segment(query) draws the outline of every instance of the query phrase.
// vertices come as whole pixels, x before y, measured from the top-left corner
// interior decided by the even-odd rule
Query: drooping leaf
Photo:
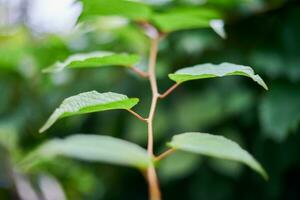
[[[35,151],[23,160],[20,164],[23,168],[29,168],[38,163],[41,157],[45,158],[50,159],[56,156],[64,156],[82,160],[98,162],[102,162],[126,166],[136,167],[142,169],[146,168],[152,163],[152,158],[148,154],[146,150],[139,146],[133,143],[120,139],[109,136],[91,135],[78,134],[76,135],[70,136],[64,139],[57,139],[51,140],[42,145]]]
[[[213,9],[203,8],[177,8],[179,9],[174,9],[164,12],[166,13],[153,14],[151,18],[153,22],[161,31],[166,32],[171,32],[181,30],[190,29],[201,28],[205,28],[210,27],[210,21],[216,19],[220,19],[221,17],[220,13]]]
[[[83,20],[91,17],[102,16],[120,16],[133,20],[144,20],[148,19],[151,13],[151,8],[144,4],[143,3],[125,0],[82,0],[83,2],[83,10],[80,19]]]
[[[208,163],[215,171],[224,175],[234,178],[236,178],[240,176],[243,170],[243,164],[239,162],[233,162],[229,160],[219,159],[210,159]],[[226,129],[222,129],[222,135],[226,138],[231,140],[237,143],[242,147],[244,146],[244,142],[243,139],[238,131],[233,128],[224,128]]]
[[[279,142],[283,141],[290,133],[295,133],[300,124],[300,87],[288,84],[274,84],[272,91],[265,96],[260,107],[260,119],[263,131],[264,134],[268,137]]]
[[[203,133],[190,132],[192,133],[184,133],[173,137],[171,142],[167,144],[173,148],[179,150],[195,153],[211,157],[240,162],[245,164],[254,170],[259,173],[266,179],[269,178],[267,174],[260,164],[246,151],[241,148],[238,144],[222,136],[219,136]]]
[[[96,91],[91,91],[89,92],[81,93],[77,95],[68,98],[64,100],[60,106],[56,109],[47,121],[39,131],[39,132],[43,132],[53,125],[58,119],[70,116],[102,111],[108,110],[119,109],[129,109],[136,105],[140,101],[136,98],[129,98],[125,95],[110,92],[104,93],[99,93]]]
[[[217,65],[215,64],[208,63],[206,64],[202,64],[191,67],[184,68],[177,71],[175,73],[169,74],[169,78],[178,83],[182,83],[187,81],[207,78],[222,77],[224,76],[235,75],[245,76],[249,77],[260,85],[267,90],[268,88],[267,86],[260,76],[255,74],[252,68],[247,66],[233,64],[231,63],[222,63]]]
[[[97,51],[99,52],[94,52],[78,54],[75,54],[67,58],[65,61],[61,62],[57,62],[53,65],[48,68],[44,69],[43,72],[58,72],[64,69],[65,68],[93,68],[107,66],[116,66],[131,67],[139,61],[139,56],[132,54],[118,54],[110,52],[105,52]]]

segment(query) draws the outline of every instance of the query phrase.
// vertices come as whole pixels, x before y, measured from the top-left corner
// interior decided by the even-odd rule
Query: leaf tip
[[[42,126],[38,131],[39,134],[41,134],[46,131],[46,130],[45,126]]]
[[[270,90],[269,89],[267,85],[264,81],[259,75],[255,75],[255,78],[253,80],[255,81],[260,85],[266,90]]]
[[[268,91],[269,89],[267,85],[266,84],[262,87],[264,87],[264,89]]]
[[[260,167],[259,173],[265,181],[269,181],[269,176],[265,169],[261,166]]]

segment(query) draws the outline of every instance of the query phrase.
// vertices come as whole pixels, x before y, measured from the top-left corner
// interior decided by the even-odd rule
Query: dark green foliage
[[[161,185],[164,192],[164,199],[192,199],[227,200],[238,199],[284,199],[291,200],[300,198],[298,188],[300,161],[299,98],[300,72],[299,62],[300,42],[300,6],[296,1],[229,1],[207,0],[209,7],[224,11],[227,39],[223,40],[209,29],[188,29],[170,34],[161,42],[157,67],[161,92],[172,84],[167,75],[185,66],[192,66],[202,63],[220,63],[224,61],[251,66],[267,83],[270,91],[266,92],[243,77],[227,77],[223,79],[206,79],[185,83],[165,100],[160,102],[155,124],[156,152],[165,151],[165,145],[175,133],[194,131],[218,133],[238,143],[252,154],[265,168],[271,178],[267,183],[248,169],[240,165],[232,166],[227,163],[216,163],[210,158],[178,155],[177,159],[184,156],[186,165],[179,165],[172,173],[162,161],[159,175],[162,179]],[[49,36],[42,38],[34,38],[28,31],[20,30],[11,35],[0,37],[0,140],[1,148],[0,199],[16,199],[9,176],[13,167],[18,165],[20,160],[42,143],[57,137],[65,138],[74,133],[91,133],[112,136],[136,142],[145,148],[146,127],[124,112],[116,111],[85,115],[78,117],[61,120],[45,134],[39,136],[37,132],[49,115],[61,102],[64,98],[95,89],[100,92],[115,91],[139,98],[142,102],[136,106],[136,110],[146,117],[150,99],[148,82],[138,78],[130,72],[122,69],[114,68],[76,70],[67,70],[55,75],[40,72],[58,60],[65,60],[69,55],[100,50],[119,52],[129,52],[143,56],[137,67],[145,70],[148,42],[138,28],[136,22],[150,17],[149,7],[159,14],[176,7],[200,7],[185,0],[175,0],[163,6],[146,6],[139,10],[144,12],[126,13],[122,15],[134,20],[127,25],[105,30],[99,24],[93,25],[96,31],[85,33],[74,40],[84,38],[89,44],[79,51],[71,46],[73,38],[61,38],[57,36]],[[59,157],[55,162],[47,160],[31,169],[29,174],[35,186],[41,174],[48,173],[57,178],[69,199],[109,200],[126,199],[147,199],[145,182],[138,172],[129,168],[100,164],[87,163]],[[166,162],[176,162],[170,156]],[[107,41],[107,35],[111,36]]]

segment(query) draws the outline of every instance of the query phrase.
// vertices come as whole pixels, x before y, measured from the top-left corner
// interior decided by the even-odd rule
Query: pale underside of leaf
[[[236,143],[222,136],[219,136],[203,133],[190,132],[192,133],[185,133],[174,136],[171,142],[167,144],[176,150],[180,150],[212,157],[217,158],[239,162],[243,163],[249,166],[250,168],[259,173],[266,179],[268,179],[268,175],[262,167],[248,152],[243,149]]]
[[[267,90],[268,88],[267,86],[260,76],[255,74],[252,68],[247,66],[240,65],[229,63],[225,63],[217,64],[206,63],[208,64],[202,64],[191,67],[184,68],[177,71],[175,73],[169,74],[169,78],[174,81],[178,83],[182,83],[187,81],[207,78],[220,77],[234,75],[246,76],[249,77],[260,85],[265,89]]]
[[[108,66],[116,66],[131,67],[135,64],[139,62],[140,57],[134,54],[118,54],[110,52],[100,51],[96,51],[98,52],[94,52],[77,54],[72,55],[62,62],[57,62],[51,66],[43,70],[43,72],[57,72],[61,71],[66,68],[92,68]]]
[[[23,161],[22,165],[27,167],[31,165],[31,163],[38,163],[41,157],[45,159],[50,159],[56,156],[61,156],[73,158],[81,160],[96,162],[101,162],[125,166],[135,167],[141,169],[145,169],[152,163],[152,158],[148,154],[146,150],[139,146],[133,143],[120,139],[109,136],[94,135],[76,134],[77,135],[70,136],[64,139],[57,139],[51,140],[47,142],[38,148],[35,152]]]
[[[136,98],[129,98],[125,95],[110,92],[104,93],[99,93],[96,91],[91,91],[89,92],[81,93],[77,95],[68,98],[64,100],[60,106],[56,109],[47,121],[39,131],[39,132],[43,132],[52,126],[58,119],[74,115],[78,115],[88,113],[103,111],[107,110],[120,109],[130,109],[137,104],[139,100]]]
[[[151,18],[154,24],[162,31],[166,32],[170,32],[188,29],[201,28],[205,28],[210,27],[210,21],[216,19],[220,19],[221,17],[220,13],[215,10],[206,8],[185,8],[181,9],[174,9],[167,11],[164,13],[157,14],[153,14]]]

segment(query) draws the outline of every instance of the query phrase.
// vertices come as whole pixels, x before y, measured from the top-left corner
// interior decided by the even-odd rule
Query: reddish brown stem
[[[158,98],[162,98],[161,99],[166,97],[176,89],[179,85],[177,82],[176,84],[175,84],[172,86],[162,94],[158,96],[160,97]]]
[[[148,144],[147,149],[149,156],[153,157],[153,121],[155,113],[157,102],[159,96],[157,84],[156,79],[156,69],[155,71],[157,55],[158,48],[159,36],[158,33],[155,37],[151,37],[151,46],[150,51],[149,66],[148,70],[149,78],[152,94],[152,98],[150,110],[147,122],[148,124]],[[147,170],[148,179],[149,187],[149,199],[152,200],[161,200],[161,195],[158,181],[154,165],[151,165]],[[155,28],[153,26],[150,34],[155,34],[153,33],[157,32]]]
[[[161,194],[158,182],[158,180],[155,169],[153,165],[152,165],[148,168],[147,172],[149,187],[149,200],[161,200]]]
[[[149,74],[148,73],[143,71],[136,67],[131,67],[131,70],[138,75],[144,78],[149,77]]]
[[[140,120],[144,122],[147,122],[147,120],[148,119],[144,118],[137,113],[130,109],[126,110],[131,113],[133,115]]]

